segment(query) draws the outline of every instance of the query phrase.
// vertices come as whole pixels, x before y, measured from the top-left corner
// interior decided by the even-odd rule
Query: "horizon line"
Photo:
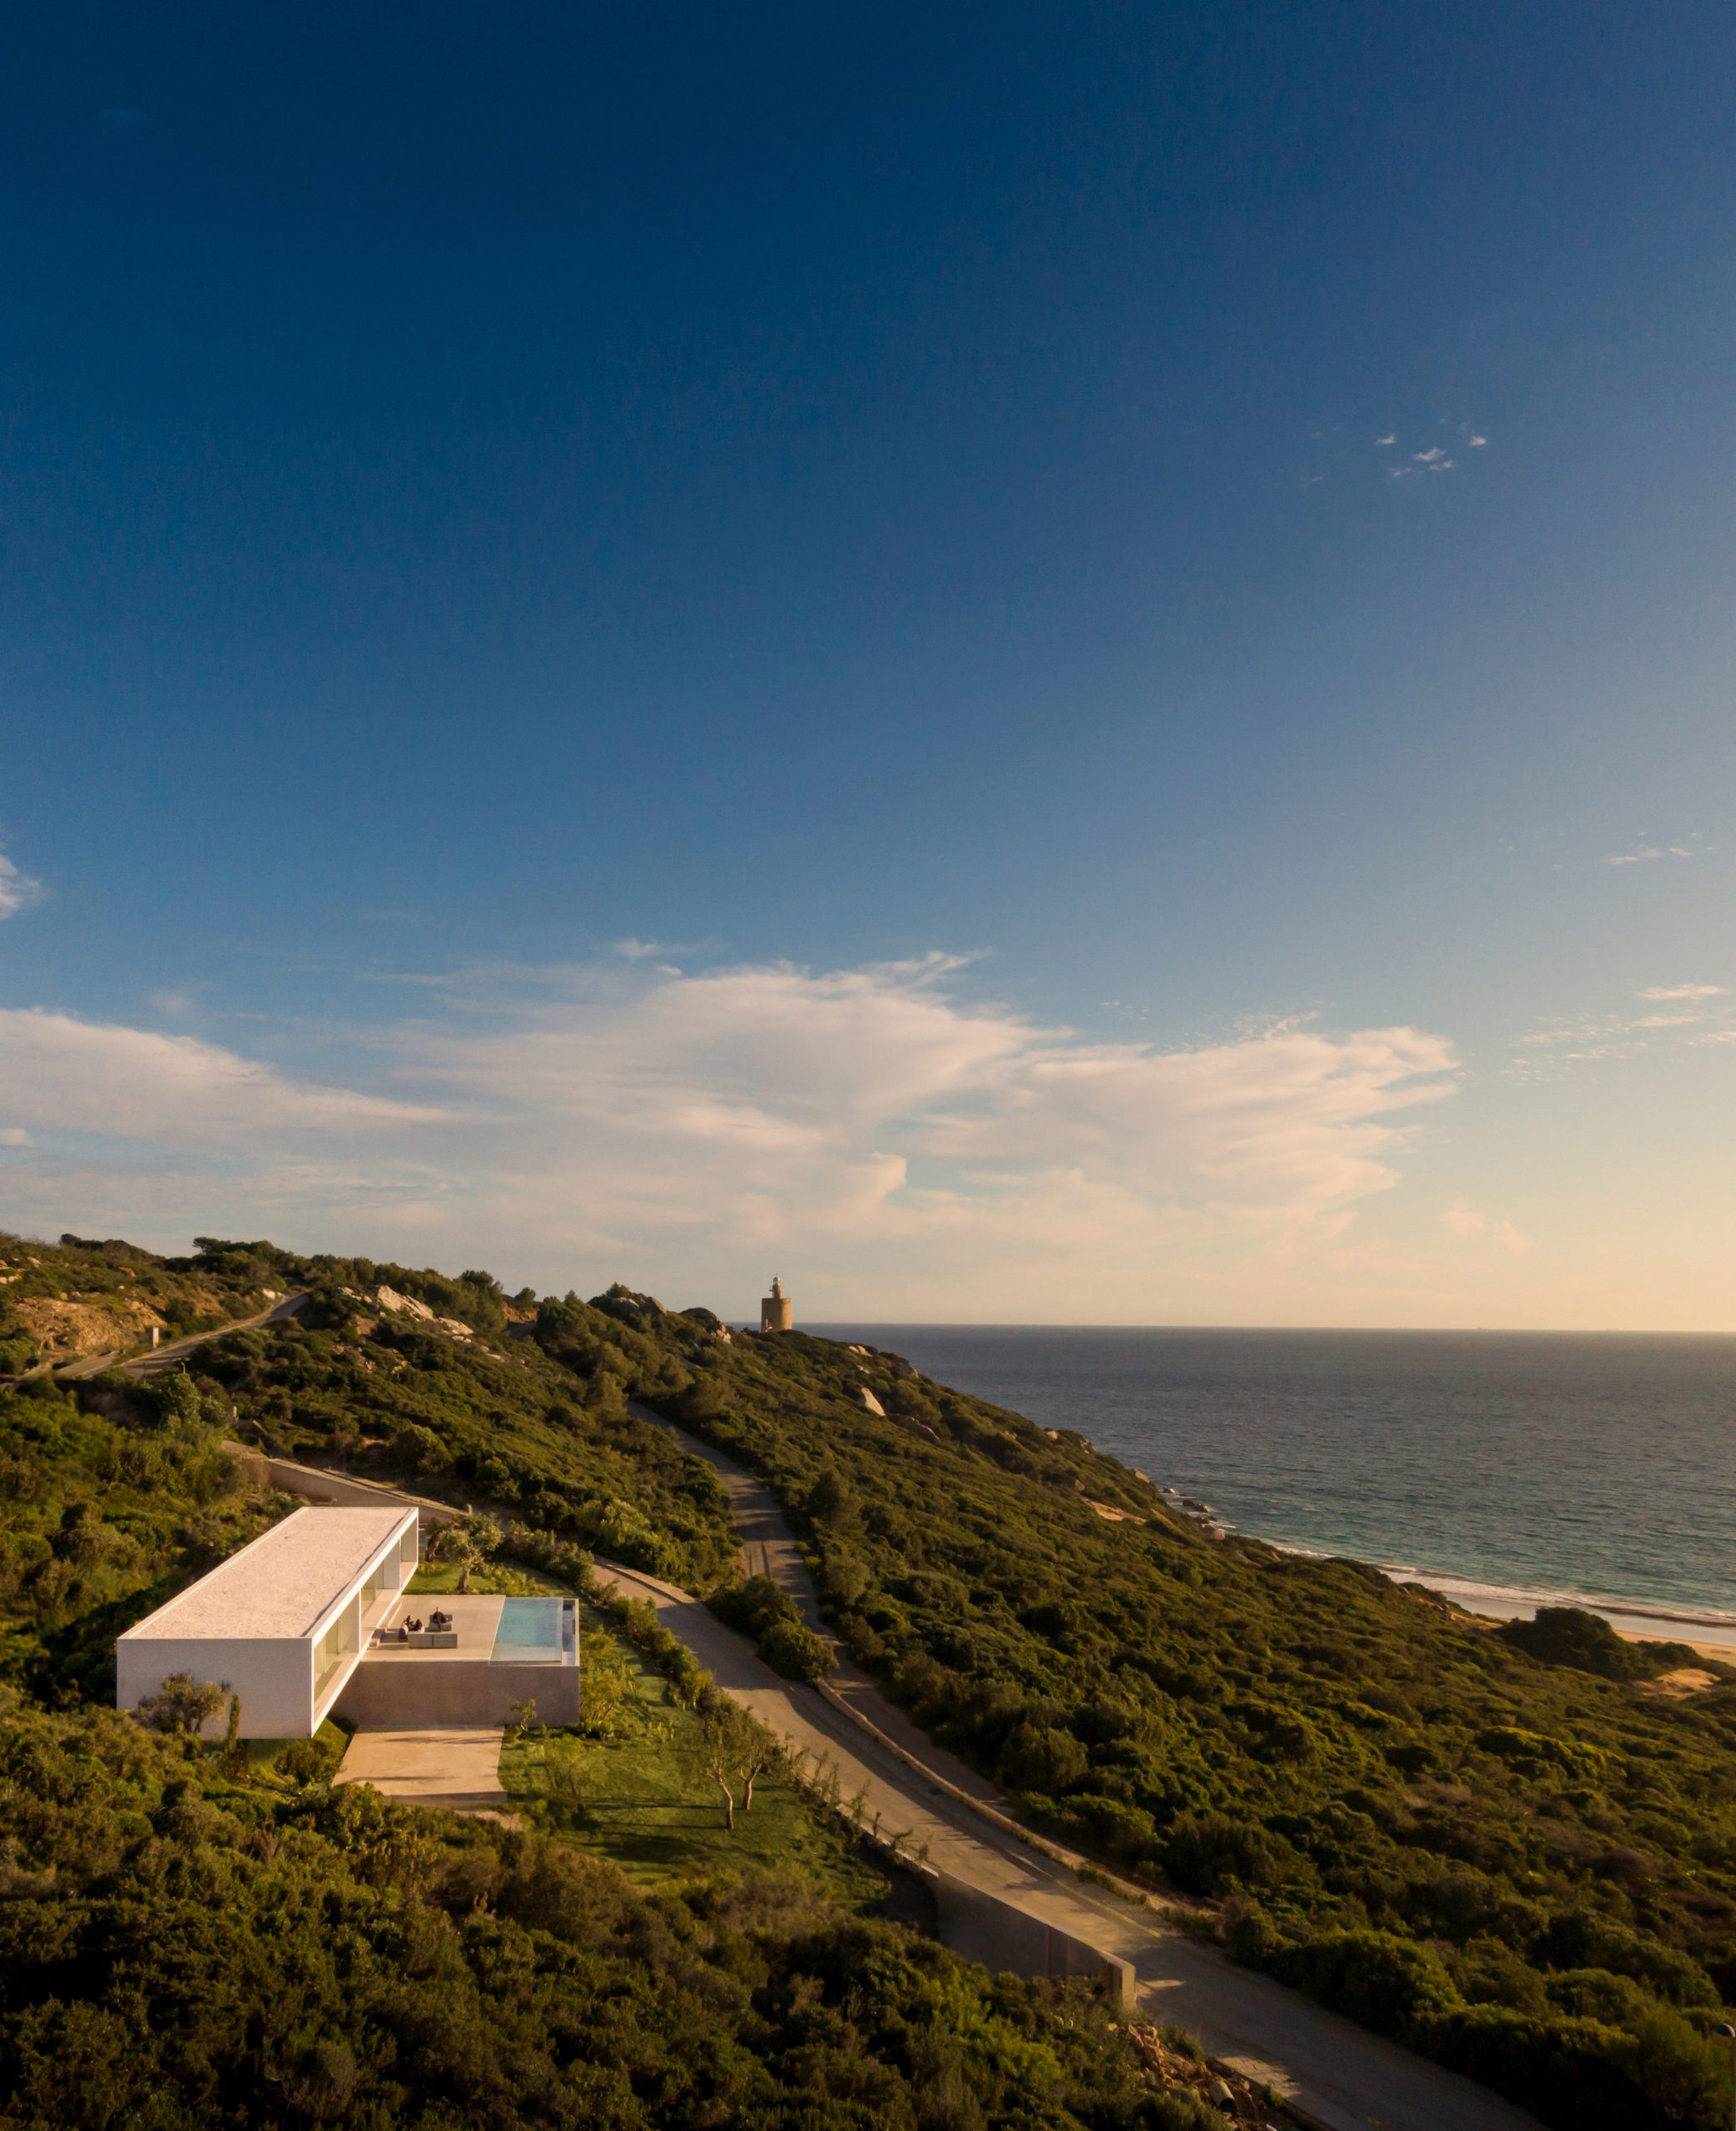
[[[1289,1324],[1233,1322],[1108,1322],[1075,1320],[1008,1320],[861,1319],[828,1318],[795,1325],[797,1331],[821,1327],[1011,1331],[1117,1331],[1297,1333],[1517,1337],[1629,1337],[1736,1340],[1736,1328],[1682,1328],[1476,1325]],[[725,1319],[725,1323],[757,1333],[759,1327],[751,1319]]]

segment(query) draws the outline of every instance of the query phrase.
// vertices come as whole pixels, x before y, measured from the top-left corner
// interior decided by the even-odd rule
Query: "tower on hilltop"
[[[761,1299],[761,1333],[787,1332],[793,1330],[793,1302],[783,1291],[780,1280],[775,1275],[770,1294]]]

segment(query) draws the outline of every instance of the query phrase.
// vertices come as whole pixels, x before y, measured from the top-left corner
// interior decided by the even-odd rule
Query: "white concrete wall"
[[[419,1521],[413,1513],[409,1528],[387,1540],[339,1600],[325,1612],[310,1635],[297,1638],[176,1639],[125,1636],[117,1642],[117,1706],[128,1711],[160,1689],[165,1679],[178,1672],[222,1686],[241,1697],[241,1736],[267,1739],[310,1737],[344,1691],[375,1622],[384,1616],[414,1572],[419,1546]],[[315,1702],[315,1668],[319,1646],[335,1621],[347,1620],[349,1649]],[[383,1587],[364,1615],[361,1589],[375,1567],[383,1571]],[[206,1727],[208,1736],[221,1736],[228,1717],[226,1709]]]
[[[117,1704],[123,1711],[135,1710],[141,1700],[156,1692],[169,1676],[185,1672],[196,1681],[211,1681],[241,1697],[241,1732],[243,1738],[306,1738],[313,1732],[313,1645],[307,1640],[145,1639],[126,1637],[117,1642]],[[207,1736],[221,1736],[227,1722],[227,1705],[206,1727]]]
[[[347,1644],[346,1662],[315,1695],[309,1731],[316,1729],[336,1704],[371,1637],[372,1629],[384,1620],[414,1572],[419,1551],[419,1522],[413,1510],[410,1523],[374,1555],[341,1599],[320,1617],[309,1639],[317,1667],[319,1647],[336,1622],[345,1622]],[[364,1603],[364,1588],[370,1577],[379,1572],[382,1587]]]

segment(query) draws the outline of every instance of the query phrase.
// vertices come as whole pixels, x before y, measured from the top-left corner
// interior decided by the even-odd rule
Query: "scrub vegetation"
[[[289,1506],[286,1500],[241,1488],[217,1409],[197,1398],[184,1378],[162,1378],[121,1396],[97,1386],[82,1387],[76,1399],[41,1377],[0,1396],[0,1676],[51,1701],[72,1696],[112,1696],[114,1637],[259,1532]]]
[[[233,1261],[226,1267],[202,1266],[194,1274],[120,1240],[98,1242],[67,1234],[53,1247],[0,1233],[0,1378],[20,1375],[47,1360],[65,1361],[84,1354],[126,1352],[146,1346],[152,1326],[168,1339],[186,1336],[269,1307],[272,1270],[265,1262]]]
[[[231,1404],[242,1436],[390,1473],[423,1473],[454,1499],[484,1493],[474,1473],[494,1454],[505,1476],[489,1506],[517,1519],[504,1553],[474,1572],[479,1587],[540,1582],[537,1570],[573,1579],[596,1529],[652,1533],[690,1573],[715,1572],[730,1558],[727,1526],[687,1462],[660,1430],[631,1424],[608,1385],[583,1383],[533,1344],[438,1345],[345,1314],[345,1298],[318,1287],[310,1321],[214,1344],[191,1373],[59,1387],[42,1374],[0,1395],[0,2129],[360,2126],[360,2131],[756,2131],[1031,2126],[1033,2131],[1188,2131],[1211,2118],[1080,1987],[1024,1984],[960,1960],[874,1911],[883,1880],[796,1797],[763,1779],[725,1842],[685,1836],[687,1855],[636,1859],[637,1884],[605,1854],[604,1791],[581,1758],[611,1743],[542,1740],[533,1726],[513,1753],[531,1808],[521,1829],[402,1806],[331,1782],[344,1741],[329,1723],[316,1740],[212,1745],[112,1709],[113,1637],[293,1505],[270,1492],[230,1438]],[[618,1783],[643,1830],[653,1817],[647,1761],[633,1766],[635,1726],[669,1720],[652,1674],[619,1647],[618,1743],[628,1763]],[[153,1262],[153,1278],[206,1290],[210,1264]],[[70,1254],[27,1246],[74,1291],[83,1269]],[[398,1438],[425,1428],[442,1445],[438,1461]],[[686,1732],[637,1742],[690,1752]]]
[[[1084,2131],[1188,2125],[1198,2117],[1158,2093],[1091,1994],[993,1978],[900,1927],[847,1912],[805,1875],[730,1872],[647,1893],[613,1865],[534,1826],[521,1832],[394,1806],[371,1791],[241,1762],[95,1707],[57,1714],[17,1701],[0,1724],[0,1836],[7,1861],[7,1900],[0,1906],[0,2125],[354,2126],[383,2131],[520,2131],[520,2126],[707,2131],[729,2123],[782,2131],[992,2123]]]
[[[1088,1445],[926,1381],[899,1360],[797,1335],[715,1343],[667,1411],[762,1475],[810,1545],[822,1599],[847,1647],[933,1736],[999,1781],[1024,1818],[1146,1880],[1214,1899],[1230,1950],[1353,2017],[1496,2086],[1565,2131],[1722,2125],[1730,2106],[1724,2047],[1709,2035],[1736,1987],[1736,1673],[1688,1701],[1659,1696],[1649,1678],[1694,1657],[1675,1645],[1634,1649],[1581,1614],[1501,1632],[1357,1563],[1300,1559],[1247,1538],[1211,1539],[1168,1513],[1156,1489]],[[872,1389],[885,1418],[863,1410],[856,1388]]]
[[[1024,1817],[1128,1874],[1203,1898],[1231,1951],[1364,2023],[1495,2085],[1565,2131],[1709,2131],[1729,2119],[1729,2073],[1712,2029],[1736,1991],[1736,1680],[1674,1699],[1652,1683],[1691,1653],[1628,1645],[1571,1612],[1500,1632],[1353,1562],[1300,1560],[1244,1537],[1213,1539],[1169,1513],[1154,1488],[1088,1444],[928,1382],[898,1359],[796,1335],[728,1337],[707,1310],[668,1311],[621,1288],[593,1299],[507,1297],[484,1274],[439,1274],[218,1244],[159,1274],[244,1295],[263,1285],[310,1294],[300,1319],[215,1341],[161,1388],[81,1385],[78,1398],[12,1397],[1,1453],[18,1462],[5,1504],[10,1676],[47,1694],[101,1691],[114,1627],[242,1536],[268,1507],[224,1492],[217,1437],[232,1403],[241,1438],[478,1506],[502,1524],[508,1557],[577,1585],[588,1548],[711,1594],[717,1609],[768,1639],[791,1624],[776,1595],[738,1581],[722,1496],[710,1473],[628,1408],[637,1398],[702,1434],[766,1479],[807,1545],[824,1606],[842,1642],[934,1736],[995,1779]],[[570,1796],[548,1775],[548,1801],[584,1843],[585,1749],[576,1749]],[[380,1305],[381,1284],[447,1320],[445,1329]],[[125,1541],[76,1534],[92,1520]]]

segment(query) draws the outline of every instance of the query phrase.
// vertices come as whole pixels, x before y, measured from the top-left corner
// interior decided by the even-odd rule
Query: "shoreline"
[[[1466,1578],[1414,1573],[1377,1564],[1396,1581],[1414,1582],[1445,1595],[1477,1615],[1500,1621],[1529,1617],[1540,1606],[1572,1606],[1604,1618],[1629,1640],[1680,1642],[1712,1655],[1736,1657],[1736,1618],[1707,1610],[1669,1611],[1571,1592],[1493,1587]]]
[[[1412,1583],[1439,1593],[1479,1617],[1500,1621],[1528,1618],[1540,1607],[1572,1607],[1603,1617],[1624,1637],[1634,1641],[1678,1642],[1736,1662],[1736,1615],[1711,1608],[1659,1605],[1555,1587],[1495,1584],[1466,1575],[1421,1570],[1406,1564],[1378,1562],[1370,1563],[1396,1584]],[[1320,1559],[1331,1558],[1319,1548],[1267,1540],[1279,1552]]]

